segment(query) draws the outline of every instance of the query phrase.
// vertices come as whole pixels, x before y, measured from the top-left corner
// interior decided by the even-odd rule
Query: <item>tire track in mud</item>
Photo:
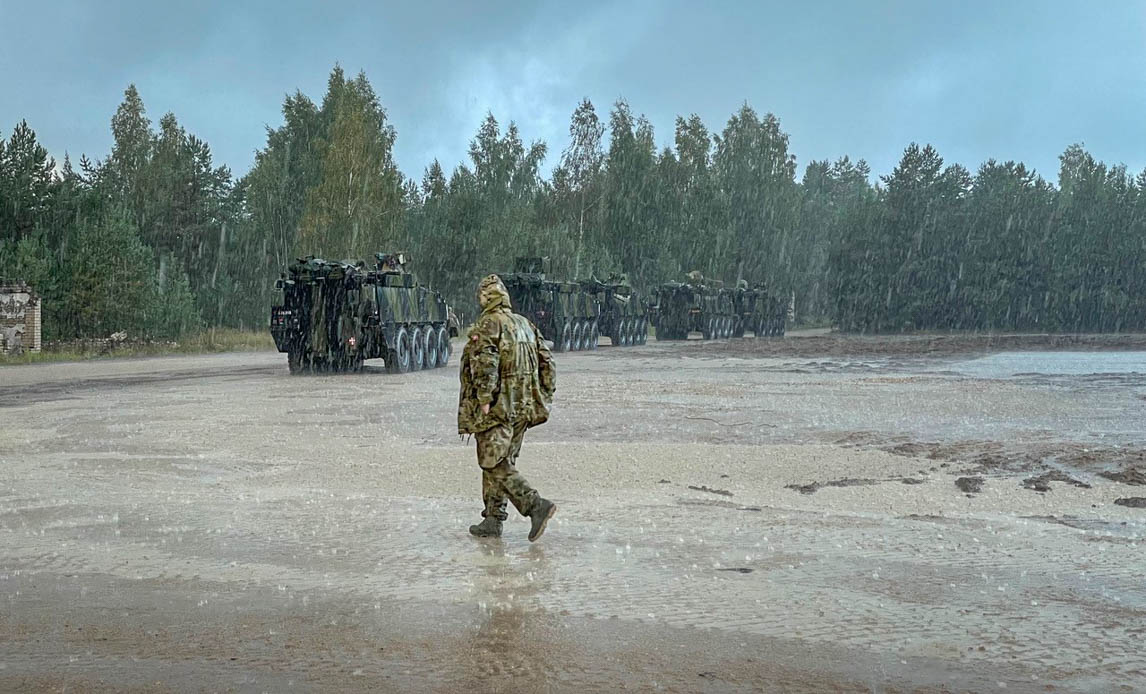
[[[52,381],[30,384],[4,386],[0,400],[0,408],[13,408],[63,400],[75,400],[93,393],[108,391],[119,391],[156,385],[177,385],[200,381],[240,379],[255,375],[272,376],[280,370],[271,366],[251,367],[231,366],[215,371],[198,369],[166,371],[147,374],[101,377],[88,377],[65,381]]]

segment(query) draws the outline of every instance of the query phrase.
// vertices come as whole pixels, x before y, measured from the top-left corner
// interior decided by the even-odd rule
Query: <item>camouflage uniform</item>
[[[526,429],[547,422],[555,386],[555,368],[551,354],[534,325],[524,317],[512,312],[507,291],[497,275],[490,275],[481,282],[478,297],[483,312],[470,331],[461,359],[458,429],[460,434],[475,434],[477,441],[477,458],[482,471],[483,516],[505,521],[507,497],[522,515],[529,515],[540,496],[517,470],[515,465]],[[491,405],[488,414],[481,411],[484,404]]]

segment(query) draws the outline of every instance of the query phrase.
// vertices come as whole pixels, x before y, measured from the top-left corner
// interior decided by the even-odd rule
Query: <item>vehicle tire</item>
[[[386,360],[387,370],[391,373],[406,373],[410,370],[411,362],[411,346],[409,334],[404,326],[399,328],[395,340],[395,348],[389,352]]]
[[[365,359],[362,352],[358,352],[349,357],[349,361],[347,367],[348,372],[357,373],[362,371]]]
[[[410,371],[416,371],[422,370],[425,366],[425,334],[420,326],[415,326],[411,334],[411,362]]]
[[[288,369],[291,374],[299,374],[303,372],[305,368],[304,354],[299,350],[288,351]]]
[[[561,329],[558,339],[554,341],[554,350],[558,352],[569,352],[572,348],[572,327],[569,322],[565,322]]]
[[[627,346],[628,342],[628,322],[623,318],[619,318],[616,323],[615,336],[613,341],[615,346]]]
[[[438,333],[434,326],[430,325],[425,327],[426,340],[425,355],[425,369],[433,369],[438,367]]]
[[[636,331],[634,337],[634,344],[638,346],[646,344],[648,335],[647,334],[647,321],[643,318],[638,318],[636,321]]]
[[[583,339],[582,334],[582,323],[579,321],[574,321],[571,329],[570,348],[573,351],[578,351],[582,349],[582,343]]]
[[[724,338],[727,339],[732,337],[733,332],[734,328],[733,319],[731,316],[726,316],[724,320]]]
[[[702,330],[702,336],[704,340],[710,340],[714,338],[715,319],[710,317],[704,324],[704,330]]]
[[[451,355],[451,345],[449,332],[445,326],[437,329],[437,355],[438,359],[437,364],[440,368],[446,366]]]
[[[600,336],[598,322],[595,320],[590,323],[587,349],[591,351],[598,349]]]

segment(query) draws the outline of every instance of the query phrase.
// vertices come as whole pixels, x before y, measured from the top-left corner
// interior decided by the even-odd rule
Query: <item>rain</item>
[[[170,69],[250,22],[209,3],[199,17],[159,9],[158,36],[184,20],[203,46],[137,44],[141,57],[97,51],[115,78],[97,108],[80,99],[87,68],[0,51],[6,68],[73,92],[78,108],[1,77],[0,159],[0,691],[1140,691],[1146,680],[1140,645],[1146,598],[1146,141],[1112,113],[1135,111],[1066,67],[1000,51],[996,32],[1039,34],[1017,42],[1023,50],[1070,29],[1120,45],[1126,29],[1071,17],[1029,19],[1005,8],[976,20],[886,4],[886,25],[850,10],[819,19],[802,10],[763,21],[760,8],[588,7],[574,20],[546,3],[510,20],[499,7],[470,20],[493,38],[450,44],[449,61],[427,55],[457,32],[455,11],[397,13],[392,22],[415,36],[438,21],[444,35],[407,51],[425,64],[345,45],[350,18],[316,21],[315,32],[344,27],[278,67],[235,75]],[[499,522],[483,492],[508,466],[539,493]],[[966,30],[964,63],[901,33],[927,18]],[[1024,110],[1024,127],[997,124],[1032,100],[1055,101],[1070,84],[1086,107],[1064,114]],[[1071,58],[1132,92],[1142,77],[1115,78],[1130,60],[1117,51]],[[489,308],[478,281],[498,273],[513,311]],[[481,447],[522,426],[520,453],[509,444],[483,472]],[[106,16],[145,35],[151,17],[108,8]],[[889,44],[857,55],[848,33]],[[617,26],[646,22],[652,29],[620,39]],[[713,73],[702,79],[679,64],[682,55]],[[1000,90],[994,72],[1032,86]],[[244,97],[218,109],[216,92]],[[602,36],[595,60],[577,57]],[[873,129],[877,114],[904,113]]]

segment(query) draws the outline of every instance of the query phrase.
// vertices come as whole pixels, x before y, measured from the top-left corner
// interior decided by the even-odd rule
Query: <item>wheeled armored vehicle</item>
[[[396,373],[440,367],[448,363],[451,350],[450,338],[458,333],[458,322],[439,293],[417,283],[413,275],[407,272],[405,255],[377,253],[374,268],[368,268],[364,262],[327,261],[313,256],[299,259],[284,272],[275,287],[283,292],[283,302],[271,309],[271,332],[278,350],[287,354],[291,374],[306,371],[359,371],[365,359],[384,358],[388,372]]]
[[[649,320],[647,308],[639,296],[628,283],[624,276],[613,274],[605,282],[595,279],[583,280],[579,283],[583,291],[592,296],[600,306],[598,325],[600,334],[609,337],[615,346],[628,346],[645,344],[647,340]]]
[[[584,291],[579,283],[548,280],[549,259],[540,257],[518,257],[515,261],[514,272],[500,275],[509,295],[514,311],[528,318],[542,332],[542,337],[553,342],[555,352],[597,349],[600,333],[600,304],[593,295]]]
[[[685,340],[692,331],[701,332],[704,340],[732,337],[736,323],[734,303],[734,292],[725,289],[719,281],[706,280],[696,271],[689,273],[686,282],[667,282],[657,288],[654,312],[656,319],[656,336],[658,340]]]

